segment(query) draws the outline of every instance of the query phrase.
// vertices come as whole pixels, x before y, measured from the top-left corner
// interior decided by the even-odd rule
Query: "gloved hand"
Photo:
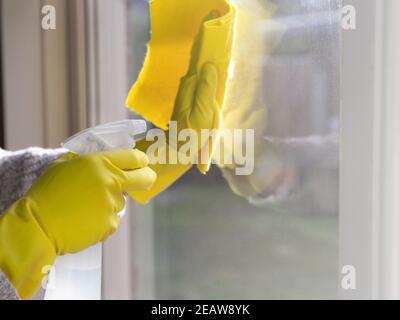
[[[201,141],[201,129],[205,129],[212,130],[214,125],[216,114],[220,112],[219,108],[216,102],[216,95],[218,79],[217,69],[211,64],[207,64],[202,67],[201,74],[189,74],[182,79],[173,114],[172,121],[176,121],[177,125],[177,132],[171,132],[171,127],[169,133],[177,136],[183,129],[192,129],[198,138],[197,145],[196,145],[199,151],[204,147],[204,141]],[[187,142],[181,142],[182,144]],[[177,147],[179,148],[179,143]]]
[[[220,107],[217,102],[218,76],[218,70],[213,64],[207,63],[202,66],[200,73],[198,71],[198,65],[202,48],[203,33],[205,29],[202,29],[196,38],[193,45],[190,64],[187,74],[181,81],[171,120],[177,122],[177,133],[184,129],[189,129],[194,130],[198,138],[197,145],[199,152],[203,151],[209,153],[204,159],[210,159],[213,145],[217,141],[201,141],[201,129],[206,129],[211,130],[220,128],[220,122],[222,117]],[[204,23],[210,20],[216,19],[219,15],[218,11],[213,11],[204,19]],[[203,173],[208,172],[209,163],[200,163],[197,168]],[[198,158],[201,159],[201,153]]]
[[[221,117],[221,111],[216,98],[218,86],[218,70],[213,64],[207,63],[203,65],[200,72],[197,72],[200,52],[202,47],[203,29],[202,29],[194,42],[191,57],[190,65],[186,76],[182,78],[181,82],[175,103],[174,110],[171,120],[177,122],[177,132],[172,132],[172,127],[167,133],[175,136],[184,129],[190,129],[194,130],[198,137],[201,138],[201,129],[208,129],[219,128],[219,124]],[[157,195],[166,189],[177,180],[192,167],[192,163],[185,163],[171,164],[167,159],[167,164],[152,163],[150,166],[157,174],[158,178],[151,190],[146,191],[132,192],[128,194],[138,202],[144,204]],[[199,153],[208,149],[209,158],[211,155],[211,149],[214,141],[207,141],[205,145],[201,145],[201,141],[198,141],[197,146]],[[143,140],[138,142],[137,148],[145,152],[154,143]],[[198,164],[199,170],[203,173],[207,172],[210,163]],[[204,21],[210,20],[218,17],[218,12],[211,12]],[[168,160],[168,146],[161,148],[166,154]],[[180,143],[175,146],[170,147],[180,149]],[[201,153],[198,158],[201,159]]]
[[[18,201],[5,212],[0,218],[0,268],[15,287],[22,298],[27,298],[33,295],[41,281],[43,267],[52,265],[57,255],[61,255],[78,252],[106,239],[117,230],[120,221],[118,214],[125,206],[124,192],[147,190],[151,187],[156,179],[156,174],[148,166],[148,159],[145,154],[137,150],[123,150],[99,153],[81,157],[73,154],[69,154],[51,164],[47,170],[35,183],[24,198]]]

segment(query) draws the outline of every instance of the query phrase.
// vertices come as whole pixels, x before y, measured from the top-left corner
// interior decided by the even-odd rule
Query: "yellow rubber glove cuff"
[[[45,275],[44,271],[46,266],[53,265],[56,255],[55,249],[47,236],[33,217],[32,212],[32,204],[28,200],[24,199],[17,202],[6,211],[0,218],[0,268],[5,275],[14,286],[21,298],[26,299],[31,298],[36,291],[42,280]]]

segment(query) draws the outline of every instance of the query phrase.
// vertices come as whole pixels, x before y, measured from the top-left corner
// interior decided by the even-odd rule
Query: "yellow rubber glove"
[[[47,170],[34,184],[25,197],[14,204],[0,217],[0,268],[17,290],[22,298],[29,298],[36,292],[44,275],[42,271],[45,266],[51,266],[54,262],[56,255],[61,255],[78,252],[106,239],[117,230],[120,220],[117,214],[125,207],[123,192],[129,192],[149,189],[156,179],[156,174],[148,166],[148,159],[145,154],[137,150],[122,150],[95,154],[80,157],[72,154],[67,155],[51,164]]]
[[[217,69],[211,64],[206,64],[199,75],[189,70],[188,75],[182,79],[180,88],[176,102],[172,120],[177,121],[177,128],[178,132],[183,129],[191,129],[195,131],[200,139],[200,133],[201,129],[212,129],[216,118],[219,119],[220,110],[216,101],[218,78]],[[157,173],[158,178],[153,187],[148,191],[131,192],[128,194],[138,202],[144,204],[167,188],[191,168],[192,164],[157,164],[149,166]],[[142,141],[137,144],[137,148],[146,152],[152,143],[146,141]],[[201,146],[198,140],[199,152],[209,145]],[[166,157],[168,158],[168,145],[163,149],[167,153]],[[177,133],[169,133],[176,135]],[[179,144],[175,147],[179,148]]]

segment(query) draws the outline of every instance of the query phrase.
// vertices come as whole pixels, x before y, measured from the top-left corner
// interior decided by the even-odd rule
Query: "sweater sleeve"
[[[0,300],[19,300],[19,298],[16,291],[6,277],[0,272]]]
[[[66,153],[67,151],[63,149],[48,150],[37,148],[30,148],[25,150],[15,152],[11,152],[0,149],[0,215],[10,206],[25,195],[35,180],[40,176],[50,163]],[[0,300],[14,299],[18,299],[17,293],[0,269]]]

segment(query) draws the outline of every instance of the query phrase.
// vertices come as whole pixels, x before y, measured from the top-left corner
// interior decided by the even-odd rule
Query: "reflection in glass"
[[[250,299],[335,298],[337,285],[338,217],[338,134],[340,91],[340,39],[339,0],[274,0],[236,0],[237,4],[251,17],[245,25],[247,36],[237,44],[232,87],[224,114],[226,128],[254,128],[256,133],[255,150],[255,172],[249,176],[235,176],[232,168],[215,166],[207,176],[202,176],[194,169],[171,188],[153,201],[155,240],[155,297],[162,299],[184,299],[243,298]],[[131,69],[138,73],[142,64],[149,35],[148,2],[143,0],[129,0],[131,56]]]

